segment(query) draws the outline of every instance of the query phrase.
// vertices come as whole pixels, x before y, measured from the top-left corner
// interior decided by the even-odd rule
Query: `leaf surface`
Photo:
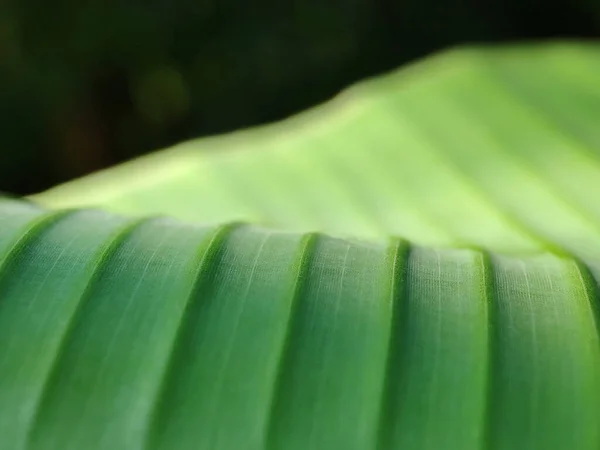
[[[188,143],[34,196],[34,203],[3,198],[0,203],[0,449],[17,450],[357,449],[539,450],[600,448],[600,345],[598,331],[598,281],[600,277],[600,133],[594,115],[600,113],[600,51],[594,45],[556,44],[518,48],[454,50],[408,69],[357,85],[320,109],[269,127]]]

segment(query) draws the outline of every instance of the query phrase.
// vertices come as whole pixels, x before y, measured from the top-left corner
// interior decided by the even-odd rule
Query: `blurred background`
[[[0,191],[27,194],[183,140],[278,120],[328,99],[352,82],[386,71],[439,50],[459,44],[557,38],[595,38],[600,36],[600,0],[237,0],[54,0],[4,0],[0,10]]]

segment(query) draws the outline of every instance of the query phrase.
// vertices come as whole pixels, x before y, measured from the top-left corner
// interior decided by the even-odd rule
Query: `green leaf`
[[[32,197],[37,204],[3,199],[0,209],[0,449],[144,449],[359,449],[597,449],[600,445],[600,344],[597,326],[600,270],[600,132],[595,119],[600,111],[600,48],[589,45],[564,44],[489,50],[454,50],[405,70],[355,86],[326,106],[278,125],[185,144]]]
[[[384,237],[397,234],[424,245],[443,246],[465,244],[511,252],[529,252],[549,248],[592,257],[600,254],[600,205],[597,201],[600,176],[598,157],[600,130],[595,120],[600,111],[600,84],[595,80],[600,66],[600,49],[595,46],[557,44],[514,48],[454,50],[401,71],[354,86],[331,103],[283,123],[221,137],[190,142],[52,190],[34,199],[53,207],[98,206],[126,214],[162,214],[205,223],[241,220],[293,231],[324,231],[343,236]]]

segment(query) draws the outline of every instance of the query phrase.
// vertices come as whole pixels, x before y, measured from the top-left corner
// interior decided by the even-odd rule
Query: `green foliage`
[[[282,124],[185,144],[32,197],[34,203],[4,199],[0,210],[0,448],[24,450],[236,449],[449,449],[597,449],[600,444],[600,345],[597,326],[600,270],[599,130],[595,122],[600,105],[598,46],[557,44],[550,46],[449,52],[398,73],[357,85],[326,106]]]
[[[597,46],[555,44],[547,46],[451,51],[398,72],[353,86],[329,104],[282,123],[220,137],[188,142],[32,197],[50,207],[95,206],[130,215],[167,214],[184,220],[217,223],[230,220],[249,221],[292,231],[324,231],[340,236],[384,237],[395,234],[424,245],[447,246],[461,244],[508,252],[530,252],[545,249],[568,252],[583,258],[600,255],[598,187],[600,170],[597,160],[600,131],[595,120],[600,112],[600,89],[595,77],[600,69]]]

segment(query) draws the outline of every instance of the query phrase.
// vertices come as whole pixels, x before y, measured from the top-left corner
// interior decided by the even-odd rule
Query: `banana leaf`
[[[326,105],[275,125],[189,142],[22,200],[5,198],[0,201],[0,449],[170,449],[409,449],[597,449],[600,445],[600,352],[598,307],[600,271],[600,47],[594,44],[558,43],[514,47],[457,49],[352,87]]]

